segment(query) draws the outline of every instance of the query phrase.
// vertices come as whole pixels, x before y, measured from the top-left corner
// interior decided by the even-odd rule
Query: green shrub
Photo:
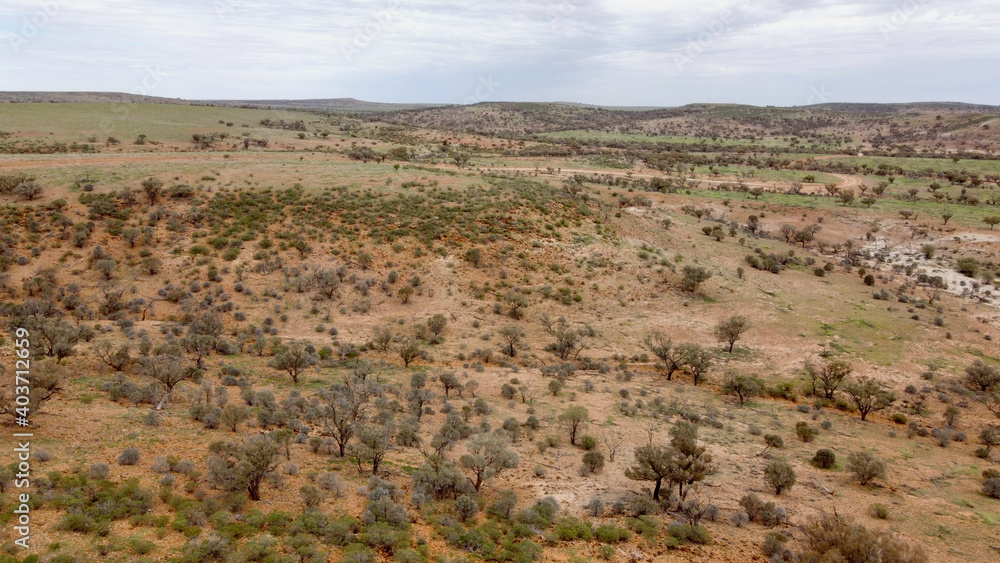
[[[579,438],[579,447],[585,450],[590,451],[595,449],[598,445],[597,439],[589,435],[585,435]]]
[[[810,442],[814,440],[816,435],[816,430],[809,425],[808,423],[804,422],[798,422],[796,425],[796,433],[799,438],[804,442]]]
[[[598,541],[606,543],[612,543],[630,540],[632,533],[626,529],[618,527],[612,524],[606,524],[598,527],[594,530],[594,536]]]
[[[711,537],[706,528],[700,525],[676,524],[671,524],[668,529],[670,536],[677,539],[680,543],[691,543],[703,545],[712,543]]]
[[[784,533],[777,531],[767,533],[763,546],[764,555],[770,558],[784,551],[784,547],[789,538]]]
[[[579,539],[584,540],[590,540],[593,536],[593,530],[590,523],[573,517],[562,517],[555,522],[554,535],[560,541],[571,541]]]
[[[156,547],[155,543],[145,539],[136,537],[133,537],[128,540],[130,549],[138,555],[145,555],[153,551]]]
[[[816,453],[811,462],[817,467],[824,469],[829,469],[834,467],[836,462],[836,457],[833,451],[828,449],[819,449]]]
[[[796,481],[796,476],[794,471],[790,464],[781,459],[772,459],[765,467],[764,473],[765,481],[775,492],[776,495],[780,495],[783,491],[792,489]]]
[[[588,451],[583,455],[582,464],[583,462],[582,474],[587,475],[600,472],[604,468],[605,459],[603,453],[594,451]]]

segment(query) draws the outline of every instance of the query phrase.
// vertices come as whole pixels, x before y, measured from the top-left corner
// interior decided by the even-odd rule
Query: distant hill
[[[439,107],[444,104],[398,104],[371,102],[349,98],[286,100],[279,99],[261,100],[189,100],[109,92],[0,92],[0,103],[123,103],[201,105],[248,108],[271,108],[357,112],[374,112]]]
[[[917,111],[948,111],[986,113],[1000,113],[1000,106],[996,106],[953,102],[915,102],[913,103],[829,103],[804,106],[808,108],[856,113],[899,113]]]
[[[261,100],[209,100],[199,101],[199,103],[229,107],[252,108],[281,108],[307,110],[314,110],[360,112],[378,112],[439,107],[445,104],[398,104],[363,101],[352,98],[333,98],[329,99],[301,99],[297,100],[285,99]]]
[[[112,92],[47,92],[25,91],[11,91],[9,92],[0,92],[0,103],[133,103],[192,105],[196,102],[173,98],[168,98]]]

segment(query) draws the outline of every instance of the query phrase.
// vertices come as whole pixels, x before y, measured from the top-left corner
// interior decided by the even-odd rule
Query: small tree
[[[127,342],[121,345],[116,348],[110,340],[103,340],[96,343],[93,347],[94,354],[103,363],[116,372],[124,370],[131,363],[132,359],[130,355],[130,347]]]
[[[650,333],[645,339],[644,344],[660,361],[655,367],[662,374],[667,376],[668,381],[672,380],[672,376],[674,372],[685,367],[686,363],[686,349],[684,345],[675,345],[672,340],[666,336],[663,332],[657,330]]]
[[[711,278],[712,274],[703,267],[695,266],[685,266],[683,269],[683,276],[681,286],[684,291],[691,292],[696,292],[700,284]]]
[[[414,289],[411,287],[404,287],[398,290],[397,294],[402,304],[407,304],[414,293]]]
[[[347,445],[353,437],[358,426],[364,418],[370,396],[375,391],[368,385],[363,383],[359,384],[352,382],[333,382],[328,389],[320,391],[306,412],[307,420],[318,423],[323,435],[332,436],[338,444],[339,456],[344,457]]]
[[[42,405],[50,400],[63,390],[65,376],[61,367],[51,360],[32,361],[28,374],[22,374],[17,381],[13,376],[7,377],[7,371],[5,366],[0,366],[0,375],[4,380],[0,387],[0,415],[18,418],[23,416],[23,406],[18,399],[24,393],[16,393],[14,387],[24,385],[28,387],[28,403],[31,413],[37,413],[42,409]]]
[[[886,475],[886,464],[868,452],[854,452],[849,455],[847,465],[848,472],[851,472],[861,485],[865,485],[877,478],[884,479]]]
[[[518,463],[518,455],[511,449],[505,436],[497,434],[480,434],[471,440],[468,447],[470,452],[460,457],[459,463],[462,467],[472,473],[474,478],[469,480],[473,483],[474,489],[478,492],[484,482],[499,475],[506,469],[517,467]]]
[[[672,449],[677,453],[674,457],[674,468],[669,477],[670,484],[677,486],[679,497],[684,500],[688,491],[687,487],[702,480],[713,471],[712,464],[712,456],[707,453],[705,446],[698,444],[698,427],[688,422],[679,422],[670,429]]]
[[[870,413],[886,409],[895,402],[895,395],[885,389],[883,384],[867,376],[861,376],[857,381],[845,385],[844,390],[849,396],[861,415],[861,420],[865,421]]]
[[[965,372],[965,379],[967,384],[984,392],[996,387],[1000,384],[1000,370],[983,362],[982,360],[977,358],[972,364],[966,367]]]
[[[376,424],[359,425],[356,433],[357,441],[349,444],[347,452],[355,461],[360,469],[363,463],[369,463],[372,468],[372,473],[377,475],[383,459],[393,448],[391,440],[391,432],[389,427]]]
[[[993,216],[986,216],[982,221],[988,225],[992,231],[996,225],[1000,223],[1000,216],[995,215]]]
[[[588,451],[583,456],[582,460],[583,468],[582,473],[586,475],[598,473],[603,469],[605,461],[604,454],[597,451]]]
[[[173,389],[180,383],[191,377],[192,373],[183,367],[179,349],[175,347],[158,350],[157,354],[149,356],[142,356],[136,361],[139,373],[152,378],[167,391],[157,405],[157,410],[161,410],[170,399]]]
[[[850,364],[842,360],[834,360],[819,366],[807,361],[805,367],[807,374],[810,378],[812,385],[812,394],[816,396],[821,388],[826,399],[833,399],[836,391],[846,378],[852,373],[853,369]]]
[[[562,360],[575,359],[585,347],[584,338],[588,331],[585,329],[576,329],[570,328],[568,321],[563,317],[559,317],[554,323],[547,315],[543,315],[541,321],[546,331],[557,340],[544,348],[557,356]]]
[[[672,441],[669,447],[651,444],[644,445],[636,449],[633,465],[626,470],[626,477],[633,480],[654,481],[653,500],[659,500],[662,482],[665,478],[672,485],[678,486],[678,492],[682,499],[686,497],[685,487],[702,480],[711,472],[712,457],[697,442],[697,428],[687,422],[680,422],[671,429]]]
[[[746,317],[735,315],[721,322],[714,328],[714,334],[717,340],[721,342],[728,343],[728,351],[731,355],[735,344],[741,337],[745,333],[749,330],[751,325]]]
[[[442,334],[447,323],[447,320],[445,316],[441,314],[436,314],[429,319],[428,318],[427,324],[429,332],[435,336],[439,336]]]
[[[525,333],[520,327],[513,325],[508,325],[501,328],[498,332],[498,336],[502,342],[501,350],[507,357],[515,357],[518,351],[524,348],[523,340]]]
[[[749,377],[730,372],[726,377],[723,388],[724,393],[735,396],[738,400],[742,407],[747,399],[761,395],[763,391],[763,383],[755,377]]]
[[[43,189],[36,181],[27,181],[17,186],[13,191],[14,195],[19,195],[25,198],[26,200],[31,201],[42,195]]]
[[[294,342],[289,345],[280,349],[276,355],[267,364],[268,366],[278,370],[286,371],[290,376],[296,385],[299,381],[299,377],[304,370],[318,362],[318,358],[315,354],[310,352],[306,344],[302,342]]]
[[[655,482],[652,496],[653,500],[660,500],[660,492],[663,480],[672,474],[675,468],[675,459],[676,453],[673,448],[658,445],[649,444],[638,447],[635,451],[633,465],[628,468],[625,474],[627,478],[634,480]]]
[[[704,380],[706,371],[711,367],[712,361],[711,353],[707,350],[699,345],[690,343],[680,345],[684,358],[684,364],[685,368],[692,376],[694,385],[697,385]]]
[[[438,374],[438,379],[445,391],[446,398],[448,398],[451,390],[459,388],[462,384],[454,371],[443,371]]]
[[[144,192],[150,205],[155,205],[157,202],[163,186],[163,181],[158,178],[151,177],[142,181],[141,185]]]
[[[766,466],[764,472],[764,478],[766,483],[774,490],[776,495],[780,495],[784,490],[790,490],[796,481],[796,476],[794,471],[789,463],[781,459],[772,459]]]
[[[225,406],[222,410],[221,419],[221,424],[230,429],[234,433],[238,431],[239,424],[249,419],[251,414],[250,410],[246,405],[230,403]]]
[[[558,421],[569,433],[570,441],[572,445],[576,445],[577,433],[586,426],[589,421],[589,413],[585,407],[575,405],[568,408],[559,416]]]
[[[210,456],[206,462],[209,480],[226,491],[245,491],[252,501],[260,501],[260,488],[265,477],[277,467],[281,449],[281,445],[269,436],[263,435],[254,435],[239,443],[229,442],[215,442],[209,446]]]
[[[476,268],[480,267],[482,260],[482,253],[480,249],[474,247],[465,252],[464,259],[471,264]]]
[[[398,349],[399,354],[404,363],[404,367],[408,367],[411,363],[422,355],[423,351],[418,340],[409,338],[400,342]]]
[[[373,326],[373,334],[371,342],[372,346],[384,352],[388,351],[390,344],[393,342],[394,336],[390,327],[383,328],[379,326]]]
[[[993,425],[988,425],[982,429],[979,436],[980,442],[984,447],[985,455],[986,459],[990,456],[992,448],[1000,445],[1000,427]]]

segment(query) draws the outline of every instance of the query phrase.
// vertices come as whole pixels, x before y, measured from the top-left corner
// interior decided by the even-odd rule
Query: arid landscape
[[[0,470],[1,562],[148,561],[208,562],[431,561],[989,561],[1000,556],[1000,355],[1000,288],[1000,108],[959,104],[827,104],[787,109],[705,104],[653,110],[624,110],[565,104],[483,103],[467,106],[387,107],[350,100],[316,100],[289,108],[278,102],[208,103],[94,94],[10,94],[0,103],[0,270],[5,468]],[[30,551],[16,545],[20,484],[30,479]],[[30,477],[19,476],[13,433],[30,432]]]

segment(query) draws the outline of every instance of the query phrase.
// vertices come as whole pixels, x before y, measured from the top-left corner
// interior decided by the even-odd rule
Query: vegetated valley
[[[26,329],[30,343],[31,551],[16,547],[17,464],[9,446],[0,466],[0,561],[355,562],[563,561],[988,561],[1000,551],[1000,355],[994,338],[1000,337],[1000,109],[956,104],[840,105],[782,108],[713,105],[634,111],[555,104],[488,103],[457,107],[309,109],[117,100],[18,100],[0,105],[0,308],[4,380],[0,398],[6,444],[16,427],[15,330]]]

